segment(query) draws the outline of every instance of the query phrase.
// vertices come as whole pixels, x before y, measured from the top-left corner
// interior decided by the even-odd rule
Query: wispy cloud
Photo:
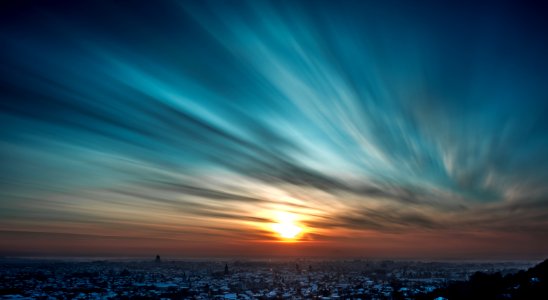
[[[373,237],[384,241],[419,233],[438,238],[451,235],[484,233],[491,237],[512,235],[538,239],[547,231],[548,124],[545,120],[548,36],[538,27],[518,21],[524,13],[501,5],[498,10],[473,12],[461,7],[399,7],[370,3],[294,3],[245,1],[236,3],[165,3],[144,9],[138,2],[123,9],[113,4],[72,4],[66,7],[17,5],[9,9],[0,31],[0,84],[3,96],[0,105],[0,225],[11,240],[16,232],[36,232],[21,235],[18,242],[44,232],[64,235],[125,236],[134,240],[159,238],[218,243],[268,243],[273,237],[265,228],[274,220],[273,211],[296,213],[307,230],[302,243],[327,243],[360,232],[366,237],[346,240],[345,245],[355,253]],[[548,249],[546,244],[534,244],[518,253],[538,253]],[[335,246],[322,244],[328,254]],[[488,251],[498,247],[494,237]],[[464,25],[462,14],[471,14]],[[492,22],[482,21],[486,12]]]

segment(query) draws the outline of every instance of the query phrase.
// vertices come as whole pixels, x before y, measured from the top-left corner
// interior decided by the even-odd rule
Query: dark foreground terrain
[[[501,272],[491,273],[478,272],[473,274],[468,281],[454,282],[446,286],[426,295],[422,295],[416,299],[434,299],[437,297],[441,297],[453,300],[466,299],[548,299],[548,260],[545,261],[525,271],[520,271],[516,273],[503,275]]]

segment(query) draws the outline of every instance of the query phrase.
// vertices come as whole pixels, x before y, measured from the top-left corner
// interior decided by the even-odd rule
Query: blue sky
[[[242,245],[253,245],[250,255],[264,254],[258,244],[274,240],[266,225],[276,221],[272,212],[292,212],[307,231],[294,254],[308,256],[307,245],[323,245],[325,255],[391,255],[416,257],[435,255],[418,246],[396,251],[390,242],[428,241],[427,247],[450,238],[460,245],[457,252],[440,246],[435,257],[485,257],[494,252],[500,258],[541,258],[548,249],[548,244],[540,240],[547,234],[548,124],[545,117],[548,106],[548,38],[544,7],[505,2],[461,4],[349,1],[299,2],[227,1],[139,3],[97,2],[65,4],[54,2],[13,4],[2,13],[0,64],[1,103],[0,108],[0,224],[7,254],[64,254],[51,243],[34,252],[23,248],[56,235],[68,254],[108,254],[126,251],[125,244],[87,251],[72,239],[75,234],[101,246],[106,238],[132,239],[136,245],[161,238],[161,248],[175,255],[192,255],[195,250],[178,246],[182,243],[211,250],[207,254],[217,255],[211,245],[230,244],[238,254]],[[136,255],[147,252],[137,246]]]

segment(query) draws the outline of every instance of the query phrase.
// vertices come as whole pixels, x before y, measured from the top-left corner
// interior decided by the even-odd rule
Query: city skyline
[[[101,2],[26,1],[6,4],[0,12],[0,91],[0,256],[107,256],[180,257],[308,257],[348,258],[540,260],[548,255],[548,57],[548,26],[544,6],[507,1],[478,4],[389,1],[162,1],[153,5],[146,2]]]

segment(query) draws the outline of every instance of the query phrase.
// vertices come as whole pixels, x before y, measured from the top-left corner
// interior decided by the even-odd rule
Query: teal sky
[[[2,5],[0,35],[0,254],[11,256],[46,255],[143,255],[163,253],[174,256],[361,256],[366,257],[540,259],[548,254],[548,57],[548,27],[544,7],[500,1],[470,5],[396,1],[378,3],[366,1],[163,1],[157,4],[92,1],[67,4],[57,1],[27,1]],[[285,244],[269,229],[279,213],[290,214],[304,230],[297,240]]]

